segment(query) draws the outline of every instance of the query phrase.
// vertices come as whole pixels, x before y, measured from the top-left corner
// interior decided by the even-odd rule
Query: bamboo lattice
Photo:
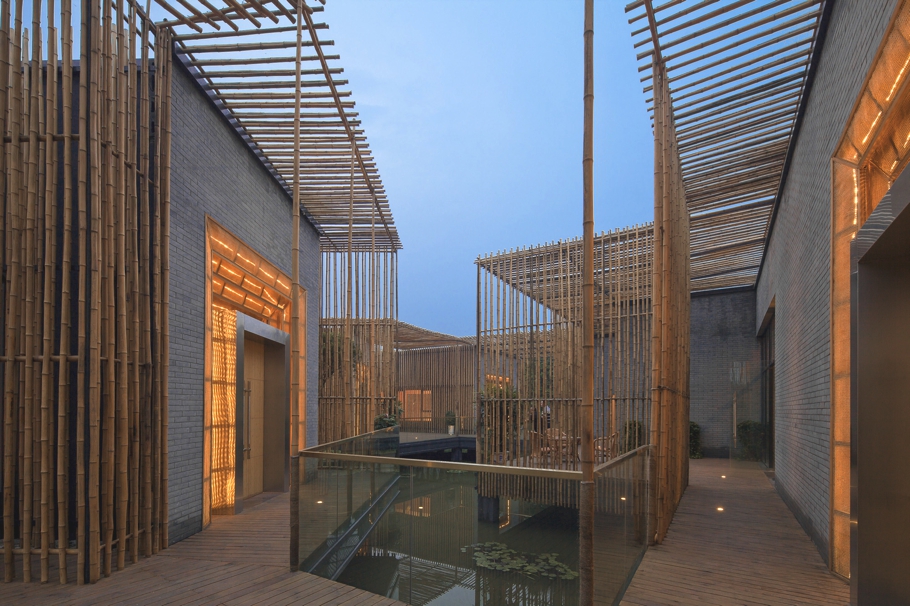
[[[151,23],[142,8],[133,1],[89,0],[75,10],[70,0],[31,3],[31,28],[22,28],[24,0],[3,2],[0,30],[0,131],[3,137],[0,171],[3,212],[3,287],[2,452],[4,580],[48,580],[54,569],[61,583],[95,581],[143,555],[150,555],[168,545],[168,290],[170,130],[170,34]]]

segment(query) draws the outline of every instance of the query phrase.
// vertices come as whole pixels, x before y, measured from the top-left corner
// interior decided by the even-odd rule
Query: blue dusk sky
[[[321,37],[334,40],[337,51],[378,166],[405,249],[399,253],[400,320],[459,336],[475,332],[476,258],[484,253],[579,236],[582,230],[583,0],[330,0],[323,16],[331,29]],[[653,141],[623,1],[595,1],[595,227],[598,232],[653,220]]]

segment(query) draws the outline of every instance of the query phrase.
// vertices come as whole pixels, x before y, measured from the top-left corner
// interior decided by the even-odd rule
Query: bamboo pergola
[[[340,55],[325,53],[335,42],[320,38],[319,32],[329,29],[327,24],[314,21],[315,14],[324,10],[320,4],[310,6],[301,0],[177,0],[178,7],[165,0],[155,0],[168,17],[159,23],[174,29],[175,52],[252,149],[299,200],[304,212],[318,225],[324,249],[397,250],[401,245],[383,186],[350,92],[342,89],[349,82],[339,77],[344,71],[337,65]]]
[[[478,414],[478,462],[532,467],[578,469],[577,443],[581,435],[580,405],[582,240],[578,238],[488,255],[478,259]],[[654,228],[651,224],[598,234],[594,239],[594,428],[595,462],[600,463],[648,442],[644,429],[649,426],[651,389],[651,301],[654,242]]]
[[[719,3],[715,0],[665,0],[659,2],[636,0],[626,6],[635,46],[645,93],[651,93],[648,110],[655,120],[657,99],[652,66],[662,63],[668,77],[668,102],[677,133],[680,168],[691,219],[692,290],[696,291],[752,285],[756,280],[785,172],[807,86],[817,37],[826,0],[737,0]]]
[[[168,546],[168,381],[170,101],[170,33],[152,23],[140,4],[129,0],[89,0],[74,8],[70,0],[30,3],[31,27],[22,26],[24,0],[2,2],[0,21],[0,125],[4,145],[0,158],[0,203],[3,207],[2,284],[2,453],[4,580],[49,580],[53,569],[61,583],[94,581],[139,559]]]

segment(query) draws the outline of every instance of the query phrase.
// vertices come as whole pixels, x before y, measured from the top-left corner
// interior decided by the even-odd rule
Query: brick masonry
[[[896,4],[896,0],[853,0],[835,2],[804,119],[795,145],[792,162],[757,287],[756,327],[773,302],[776,316],[776,482],[779,491],[824,557],[828,558],[830,455],[830,161]]]
[[[172,89],[172,122],[170,336],[169,471],[169,534],[174,543],[202,529],[204,301],[205,296],[205,216],[212,217],[289,275],[291,266],[291,199],[175,58]],[[307,392],[308,442],[316,442],[317,373],[320,270],[319,235],[310,223],[301,220],[300,282],[307,292]]]
[[[735,394],[737,407],[736,416],[738,422],[747,419],[760,420],[760,392],[758,379],[760,371],[760,353],[759,342],[755,335],[755,291],[747,290],[706,294],[696,293],[691,298],[690,359],[690,419],[700,425],[703,450],[705,457],[729,457],[733,434],[733,405]]]

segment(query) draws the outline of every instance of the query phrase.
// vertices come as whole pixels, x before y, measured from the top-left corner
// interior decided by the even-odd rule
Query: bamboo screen
[[[210,483],[211,512],[215,514],[230,514],[234,512],[236,489],[236,423],[237,395],[236,372],[237,340],[236,311],[216,305],[212,309],[211,437],[211,470],[208,479]]]
[[[403,431],[445,433],[449,424],[453,425],[457,434],[474,433],[474,397],[475,349],[472,343],[463,342],[459,344],[402,349],[398,348],[396,354],[397,398],[403,409],[400,424]]]
[[[906,78],[910,55],[910,3],[902,1],[898,5],[862,88],[831,164],[832,203],[831,292],[831,501],[829,562],[832,570],[845,577],[850,577],[850,552],[851,348],[851,275],[850,244],[878,203],[910,161],[910,79]]]
[[[397,252],[391,250],[379,251],[349,249],[342,251],[324,250],[322,256],[322,283],[319,337],[319,410],[318,430],[319,442],[323,443],[372,431],[375,417],[384,414],[397,414],[396,371],[394,342],[397,319]]]
[[[170,34],[156,29],[136,2],[84,1],[75,16],[71,1],[31,4],[31,28],[23,29],[23,1],[2,1],[0,24],[0,121],[4,147],[0,159],[0,202],[3,206],[2,354],[3,545],[5,579],[58,576],[60,581],[93,582],[132,561],[168,546],[167,468],[169,172],[170,124]]]
[[[670,104],[669,87],[664,64],[655,60],[653,79],[655,86],[654,108],[655,166],[655,230],[653,264],[652,387],[651,443],[656,449],[653,460],[657,473],[652,478],[651,528],[654,532],[654,541],[660,543],[664,538],[677,506],[688,483],[690,291],[690,227],[685,188],[677,145],[675,123]]]
[[[478,258],[478,327],[479,361],[478,462],[544,468],[580,469],[578,446],[581,434],[578,413],[580,394],[582,240],[577,238]],[[647,442],[651,396],[650,355],[653,228],[648,225],[603,233],[594,239],[595,287],[595,458],[598,464]]]

